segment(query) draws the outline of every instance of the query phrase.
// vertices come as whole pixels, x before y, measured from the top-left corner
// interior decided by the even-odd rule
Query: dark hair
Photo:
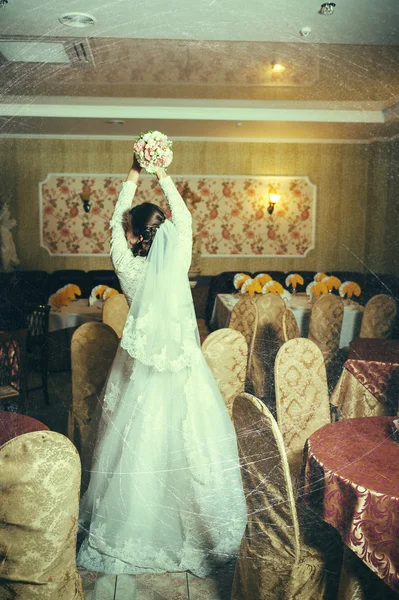
[[[154,204],[147,202],[141,204],[134,207],[129,211],[131,231],[135,237],[142,236],[143,240],[137,243],[133,246],[132,251],[135,256],[147,256],[149,252],[157,230],[161,224],[165,221],[166,217],[164,213],[160,207]]]

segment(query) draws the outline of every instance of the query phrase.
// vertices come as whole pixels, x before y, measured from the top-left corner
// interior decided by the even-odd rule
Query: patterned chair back
[[[252,353],[256,334],[258,317],[257,306],[253,298],[246,296],[239,300],[232,310],[228,327],[241,333],[245,338],[248,348],[248,355]]]
[[[258,313],[258,320],[254,344],[249,356],[248,373],[247,379],[248,383],[247,391],[252,393],[263,401],[274,404],[273,393],[274,384],[273,371],[275,357],[284,340],[282,321],[282,316],[285,310],[285,304],[279,295],[270,293],[270,294],[256,296],[255,300]]]
[[[323,296],[316,300],[312,307],[311,312],[309,327],[308,339],[315,343],[321,351],[326,364],[333,360],[339,349],[340,338],[342,326],[344,310],[343,300],[339,297],[333,294],[329,294]]]
[[[286,308],[283,314],[282,318],[282,322],[284,342],[300,337],[300,332],[298,324],[293,313],[290,309]]]
[[[324,590],[324,572],[318,559],[302,551],[299,525],[288,463],[282,436],[276,422],[268,409],[256,398],[248,394],[240,394],[235,400],[233,406],[233,420],[236,431],[238,447],[242,468],[242,475],[247,504],[248,524],[241,545],[235,572],[231,600],[262,600],[266,598],[322,598]]]
[[[28,348],[30,344],[41,344],[47,342],[49,320],[50,306],[46,305],[38,305],[30,308],[27,313],[28,336],[27,338]]]
[[[123,294],[112,295],[104,302],[103,311],[103,323],[109,325],[115,332],[119,338],[121,338],[125,324],[129,311],[129,307],[125,297]]]
[[[330,422],[330,413],[326,371],[322,353],[314,343],[304,338],[297,338],[289,341],[280,348],[275,361],[275,377],[277,422],[283,438],[287,454],[294,489],[296,489],[299,478],[305,443],[308,437],[320,427]]]
[[[364,310],[360,333],[360,337],[367,338],[383,338],[388,339],[392,337],[392,332],[397,314],[397,304],[394,298],[385,294],[380,294],[371,298],[367,303]]]
[[[248,347],[244,337],[240,332],[227,328],[218,330],[212,333],[207,337],[202,346],[202,351],[209,366],[213,374],[230,415],[232,415],[232,407],[234,399],[238,394],[244,392],[247,364]]]
[[[84,596],[81,580],[76,568],[76,541],[79,505],[79,496],[81,473],[79,455],[70,441],[58,433],[50,431],[36,431],[13,438],[0,447],[0,509],[3,525],[0,529],[0,546],[3,550],[2,555],[0,586],[0,598],[17,598],[21,600],[83,600]]]
[[[114,330],[107,324],[96,322],[89,322],[80,326],[73,334],[71,346],[72,382],[72,404],[68,420],[68,437],[75,445],[79,451],[84,447],[92,418],[96,408],[119,344],[119,340]]]

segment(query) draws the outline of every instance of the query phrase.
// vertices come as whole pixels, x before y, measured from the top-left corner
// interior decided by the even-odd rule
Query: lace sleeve
[[[122,222],[124,212],[131,208],[133,200],[137,187],[132,181],[126,181],[123,186],[118,198],[110,223],[111,233],[111,248],[110,252],[111,260],[116,272],[130,268],[134,257],[128,245],[123,228]]]
[[[172,221],[178,230],[181,254],[181,258],[185,263],[188,272],[190,267],[192,258],[192,216],[185,203],[175,186],[170,176],[168,176],[159,180],[159,183],[169,204],[172,214]]]

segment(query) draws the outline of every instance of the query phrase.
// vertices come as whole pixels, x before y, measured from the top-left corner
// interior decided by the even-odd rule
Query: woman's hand
[[[139,163],[134,153],[133,155],[133,159],[132,170],[134,170],[140,173],[142,168]]]
[[[131,181],[136,184],[137,184],[141,170],[141,167],[136,158],[134,154],[133,159],[133,163],[131,168],[130,171],[127,176],[126,181]]]
[[[156,175],[158,179],[159,180],[163,178],[167,177],[167,176],[166,172],[162,169],[157,169],[156,174]]]

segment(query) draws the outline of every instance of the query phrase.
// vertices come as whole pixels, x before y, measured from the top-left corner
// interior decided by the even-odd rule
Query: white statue
[[[20,262],[17,256],[16,249],[12,235],[11,230],[16,224],[16,220],[10,217],[10,211],[7,203],[5,203],[0,210],[0,228],[1,250],[1,264],[2,270],[7,271],[12,270],[13,267],[17,266]]]

